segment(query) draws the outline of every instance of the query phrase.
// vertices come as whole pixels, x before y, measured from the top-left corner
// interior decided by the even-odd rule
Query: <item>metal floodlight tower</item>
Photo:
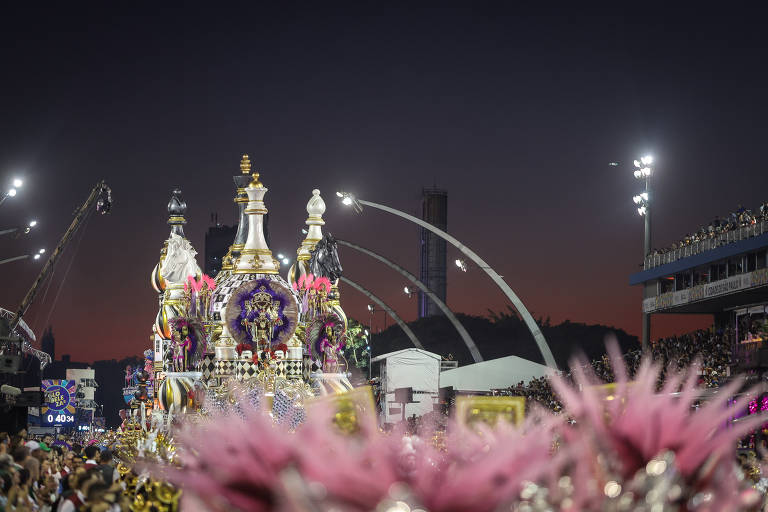
[[[653,156],[647,155],[638,160],[634,160],[634,177],[639,180],[644,180],[645,184],[645,191],[633,197],[633,201],[637,208],[638,214],[644,217],[644,233],[643,256],[643,263],[651,252],[651,204],[653,200],[651,189],[651,183],[650,179],[653,172]],[[649,344],[651,326],[650,321],[651,319],[650,314],[643,312],[642,319],[642,338],[641,340],[643,349],[647,348]]]
[[[352,194],[345,192],[336,192],[337,196],[341,199],[343,204],[352,207],[356,213],[362,213],[363,205],[385,211],[410,221],[434,233],[453,245],[486,272],[507,297],[519,313],[534,338],[546,365],[554,370],[558,369],[556,362],[543,334],[528,310],[516,294],[496,271],[474,252],[455,238],[444,231],[418,218],[396,209],[387,206],[356,198]]]

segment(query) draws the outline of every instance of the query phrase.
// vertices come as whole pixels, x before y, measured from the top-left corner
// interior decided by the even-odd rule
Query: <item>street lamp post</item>
[[[17,261],[25,259],[32,258],[36,260],[40,259],[41,255],[45,253],[45,249],[40,249],[37,253],[31,254],[27,254],[1,260],[0,261],[0,265]]]
[[[20,178],[16,178],[12,180],[12,185],[7,191],[3,193],[2,197],[0,197],[0,206],[9,197],[14,197],[17,193],[17,189],[23,186],[23,182]]]
[[[22,232],[25,234],[29,233],[33,227],[35,227],[38,221],[32,220],[27,226],[23,227],[18,227],[0,230],[0,236],[8,234],[17,233],[18,237]]]
[[[363,205],[385,211],[415,223],[434,233],[453,245],[474,262],[478,267],[482,268],[502,291],[518,311],[533,337],[541,353],[546,365],[554,370],[558,369],[553,355],[543,335],[535,321],[520,299],[498,273],[473,251],[456,239],[444,231],[423,220],[396,209],[387,206],[356,198],[351,194],[344,192],[337,192],[337,196],[341,198],[343,204],[352,207],[357,213],[361,213]]]
[[[643,156],[639,161],[634,159],[634,177],[639,180],[644,180],[645,187],[645,191],[635,196],[633,200],[637,207],[638,214],[644,217],[644,233],[643,256],[643,265],[651,251],[651,204],[653,200],[651,189],[651,180],[653,159],[652,156]],[[649,313],[643,312],[642,317],[642,338],[641,340],[643,349],[647,348],[649,344],[651,325],[651,317]]]

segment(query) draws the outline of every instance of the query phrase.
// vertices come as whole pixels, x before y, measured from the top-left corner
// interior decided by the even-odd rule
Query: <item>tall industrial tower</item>
[[[420,280],[441,299],[445,302],[446,298],[446,241],[422,227],[420,235]],[[447,191],[435,188],[422,188],[422,219],[442,230],[447,231]],[[424,293],[419,292],[418,301],[418,312],[419,318],[435,315],[443,313]]]

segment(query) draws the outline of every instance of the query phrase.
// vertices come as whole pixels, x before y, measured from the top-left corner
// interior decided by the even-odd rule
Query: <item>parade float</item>
[[[302,410],[305,399],[352,390],[343,353],[347,332],[347,319],[341,304],[338,283],[342,270],[333,236],[323,233],[325,205],[319,190],[313,190],[307,205],[306,236],[298,248],[295,262],[282,272],[265,239],[266,194],[268,190],[252,170],[248,155],[243,155],[240,164],[240,173],[234,177],[236,191],[234,200],[240,216],[237,232],[222,262],[222,267],[215,279],[203,274],[195,258],[197,253],[184,234],[187,206],[179,189],[174,190],[168,205],[170,232],[161,249],[159,261],[151,273],[151,285],[158,294],[159,309],[152,327],[153,348],[145,352],[147,363],[143,368],[126,370],[125,398],[131,409],[126,421],[148,428],[153,414],[163,416],[165,421],[182,414],[208,415],[217,407],[247,392],[262,393],[277,415],[294,414]]]

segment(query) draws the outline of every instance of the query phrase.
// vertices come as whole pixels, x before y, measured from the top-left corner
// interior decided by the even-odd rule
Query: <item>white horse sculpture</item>
[[[191,245],[189,241],[173,232],[168,242],[166,255],[162,262],[160,269],[160,274],[166,281],[176,283],[184,283],[189,276],[195,276],[200,275],[201,271],[195,259],[197,253]]]

